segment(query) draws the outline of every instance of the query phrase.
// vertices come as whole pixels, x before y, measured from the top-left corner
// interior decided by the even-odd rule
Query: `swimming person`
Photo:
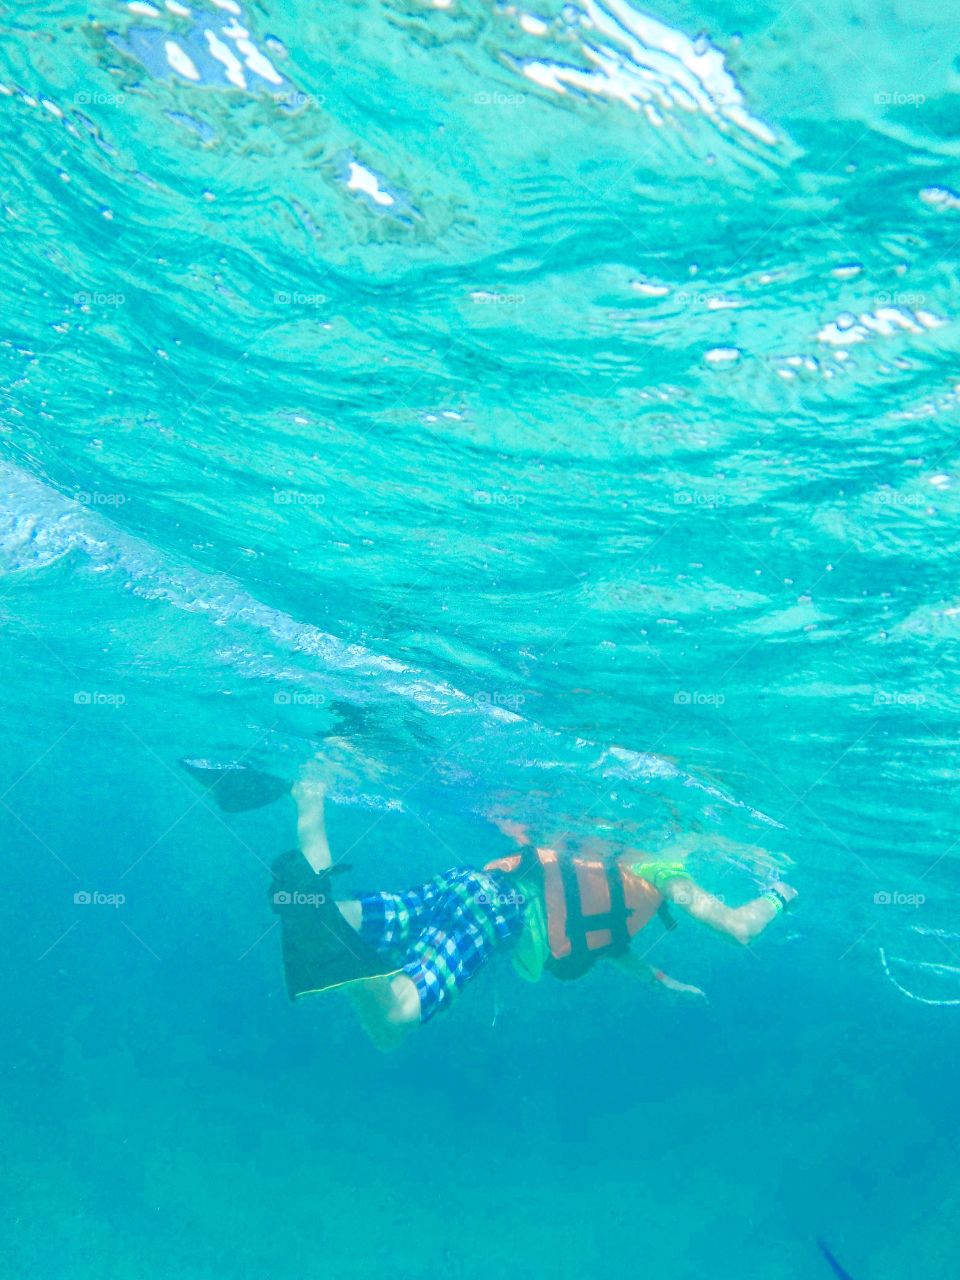
[[[794,901],[796,890],[776,880],[759,896],[739,907],[729,907],[695,883],[681,863],[634,854],[606,861],[585,857],[561,857],[551,848],[534,848],[521,832],[521,852],[488,863],[483,869],[452,868],[420,886],[400,892],[371,891],[338,901],[331,890],[332,877],[342,869],[334,866],[324,822],[325,783],[316,762],[309,763],[291,790],[296,803],[299,847],[280,856],[273,865],[271,904],[281,922],[284,973],[290,1000],[342,986],[352,998],[365,1028],[377,1044],[389,1048],[411,1026],[428,1021],[445,1008],[495,952],[509,948],[517,971],[532,982],[548,971],[560,978],[577,978],[605,957],[671,989],[703,995],[698,989],[676,981],[629,951],[630,941],[656,917],[672,927],[671,906],[721,935],[746,946]]]

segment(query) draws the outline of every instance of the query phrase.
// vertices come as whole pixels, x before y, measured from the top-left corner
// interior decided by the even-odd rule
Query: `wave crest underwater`
[[[415,814],[442,844],[464,814],[499,812],[585,837],[618,830],[654,849],[692,831],[720,875],[802,863],[813,887],[840,884],[849,898],[830,924],[843,946],[871,927],[874,893],[892,888],[945,907],[957,884],[952,722],[956,709],[957,323],[953,314],[960,224],[956,144],[960,83],[947,51],[957,24],[933,4],[900,8],[896,40],[843,5],[815,18],[804,6],[645,10],[614,0],[537,10],[449,0],[291,10],[225,1],[80,5],[64,0],[12,15],[0,58],[3,195],[3,608],[19,678],[4,689],[13,742],[36,743],[35,694],[44,689],[45,743],[75,724],[78,694],[116,695],[96,733],[170,761],[199,751],[294,767],[320,735],[335,734],[364,744],[340,801]],[[898,917],[880,930],[888,942],[913,928]]]

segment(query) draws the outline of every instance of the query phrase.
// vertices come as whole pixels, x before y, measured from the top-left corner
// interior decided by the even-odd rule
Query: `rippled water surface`
[[[52,0],[5,10],[0,48],[0,229],[0,613],[5,671],[2,821],[9,854],[11,1124],[20,1111],[14,1266],[65,1277],[312,1275],[309,1186],[319,1186],[328,1275],[477,1276],[550,1265],[562,1276],[594,1275],[597,1250],[627,1265],[639,1231],[652,1267],[676,1276],[828,1276],[817,1236],[870,1276],[945,1275],[960,1212],[948,1133],[959,1119],[946,1072],[958,1049],[960,832],[957,814],[960,153],[960,19],[946,3],[706,4],[596,0],[533,9],[460,0],[327,4]],[[627,988],[518,993],[504,971],[493,1019],[488,995],[387,1064],[372,1060],[346,1019],[282,1007],[257,862],[291,839],[291,815],[270,811],[224,826],[177,775],[179,758],[242,759],[288,777],[330,735],[346,758],[331,823],[365,876],[397,883],[504,847],[490,818],[658,849],[685,838],[700,879],[738,900],[775,867],[801,889],[801,910],[757,951],[762,965],[706,942],[664,943],[720,989],[709,1012],[665,1005],[624,1030]],[[116,921],[74,911],[74,892],[124,889]],[[532,1185],[545,1197],[533,1223],[516,1206]],[[932,1183],[942,1216],[926,1222]]]

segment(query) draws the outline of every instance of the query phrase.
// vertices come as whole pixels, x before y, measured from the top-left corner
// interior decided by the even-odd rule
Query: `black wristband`
[[[765,894],[775,897],[782,906],[784,912],[790,911],[794,904],[794,899],[788,898],[772,885],[765,890]]]

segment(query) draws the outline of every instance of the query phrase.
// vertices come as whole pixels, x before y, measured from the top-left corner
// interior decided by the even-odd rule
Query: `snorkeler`
[[[607,957],[647,980],[700,996],[700,989],[676,981],[628,950],[632,939],[657,916],[669,928],[675,927],[669,908],[676,908],[726,938],[746,946],[794,901],[796,891],[778,879],[745,905],[730,907],[695,884],[681,862],[634,855],[603,861],[585,857],[561,857],[551,848],[534,848],[522,829],[512,828],[522,849],[481,869],[452,868],[419,887],[400,892],[372,891],[339,900],[332,890],[332,878],[345,868],[334,866],[324,822],[325,785],[319,765],[311,761],[291,789],[297,808],[299,846],[275,861],[269,900],[281,923],[284,974],[290,1000],[340,987],[347,990],[371,1038],[385,1048],[399,1040],[407,1029],[442,1012],[495,952],[508,949],[520,975],[535,982],[547,971],[560,978],[577,978]]]

